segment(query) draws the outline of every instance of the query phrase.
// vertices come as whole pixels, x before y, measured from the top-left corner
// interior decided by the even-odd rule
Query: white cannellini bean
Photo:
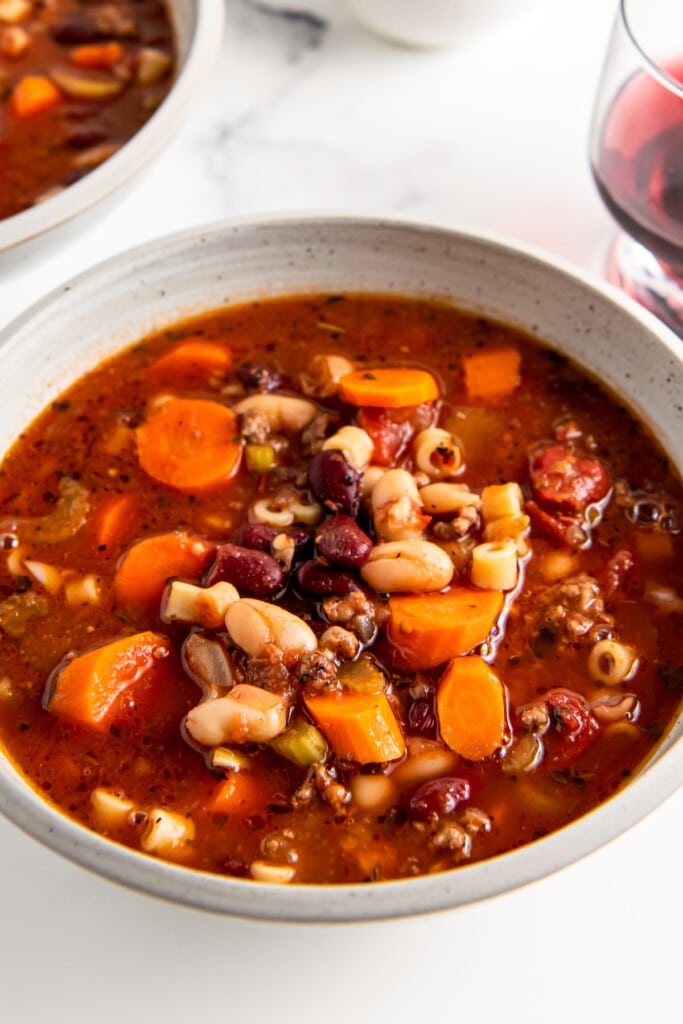
[[[475,546],[472,552],[471,565],[471,581],[473,585],[483,589],[512,590],[516,586],[518,573],[517,564],[517,548],[514,540],[506,539],[501,541],[487,542]]]
[[[397,766],[391,776],[400,787],[415,786],[432,779],[448,775],[455,771],[459,762],[458,755],[438,741],[425,738],[415,737],[407,739],[407,758]]]
[[[215,747],[224,744],[253,742],[264,743],[272,739],[285,729],[287,708],[283,696],[252,685],[239,683],[224,696],[202,702],[187,713],[184,726],[195,741],[209,747]]]
[[[234,406],[234,412],[239,415],[255,410],[262,413],[267,419],[272,432],[279,433],[297,433],[303,430],[313,419],[316,413],[316,406],[313,402],[296,396],[276,394],[257,394],[243,399]]]
[[[481,500],[478,495],[470,491],[466,485],[447,482],[435,482],[419,488],[419,494],[425,511],[429,513],[456,513],[467,507],[480,508]]]
[[[267,645],[272,644],[281,650],[285,657],[294,658],[317,648],[317,639],[313,631],[304,620],[280,607],[257,599],[243,598],[231,605],[227,612],[225,622],[231,637],[235,643],[253,657],[261,657]]]
[[[349,785],[352,802],[358,808],[368,811],[380,811],[390,806],[396,800],[396,786],[390,777],[383,775],[356,775],[351,780]]]
[[[456,438],[446,430],[436,427],[430,427],[416,434],[414,442],[414,454],[416,467],[433,479],[442,479],[452,476],[457,473],[462,464],[462,452]]]
[[[342,427],[334,434],[325,440],[323,444],[323,450],[338,450],[343,453],[347,461],[356,469],[362,472],[368,467],[374,452],[374,444],[369,434],[364,430],[356,426],[348,425]]]
[[[148,853],[153,853],[168,859],[182,859],[187,850],[187,845],[194,840],[195,834],[194,822],[183,815],[160,808],[153,808],[148,815],[148,824],[141,838],[141,848]]]
[[[425,527],[425,520],[422,514],[422,503],[416,482],[411,474],[403,469],[398,468],[387,470],[379,479],[372,490],[371,499],[374,525],[377,534],[383,541],[398,541],[422,538]]]
[[[404,540],[379,544],[374,547],[367,562],[360,568],[361,575],[365,582],[379,593],[389,593],[405,591],[426,592],[441,590],[451,582],[454,570],[454,566],[448,554],[437,545],[424,540]]]

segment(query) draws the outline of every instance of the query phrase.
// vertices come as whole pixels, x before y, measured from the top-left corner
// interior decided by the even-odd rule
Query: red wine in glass
[[[629,79],[615,98],[606,116],[593,167],[593,174],[602,197],[610,211],[627,233],[668,266],[669,273],[683,278],[683,98],[642,70]],[[683,87],[683,59],[665,69]]]

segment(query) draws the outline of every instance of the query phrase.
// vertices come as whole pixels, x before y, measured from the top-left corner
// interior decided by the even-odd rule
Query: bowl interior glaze
[[[441,299],[523,329],[565,353],[623,398],[657,436],[680,474],[683,470],[683,364],[677,339],[647,314],[609,288],[539,254],[496,239],[420,225],[362,219],[320,217],[228,224],[171,236],[108,261],[46,297],[0,334],[0,449],[4,453],[25,425],[70,383],[116,351],[152,331],[195,314],[254,298],[330,290],[403,294]],[[0,811],[39,840],[73,860],[112,879],[163,898],[222,913],[282,921],[351,921],[388,918],[436,911],[480,900],[536,880],[598,848],[646,815],[675,790],[683,776],[683,719],[678,719],[645,769],[617,796],[563,830],[504,856],[428,877],[362,886],[272,886],[203,874],[146,857],[108,841],[69,821],[38,798],[0,754]]]

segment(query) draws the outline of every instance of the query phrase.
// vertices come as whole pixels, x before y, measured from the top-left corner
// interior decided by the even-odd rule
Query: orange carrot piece
[[[450,589],[447,593],[394,595],[389,599],[390,617],[387,626],[387,637],[412,669],[429,669],[468,652],[487,639],[503,606],[504,595],[498,590],[475,590],[463,587]]]
[[[367,407],[398,408],[416,406],[439,398],[439,390],[434,377],[426,371],[412,368],[385,367],[355,371],[342,377],[340,381],[340,393],[344,400],[355,405]]]
[[[178,531],[147,538],[131,546],[119,562],[114,580],[114,589],[117,603],[151,611],[158,611],[163,591],[168,580],[176,577],[193,581],[197,579],[206,565],[215,546],[203,539]]]
[[[500,398],[512,393],[518,386],[520,382],[521,354],[517,348],[508,347],[473,353],[463,358],[463,365],[465,388],[470,398]]]
[[[185,492],[206,491],[217,487],[229,480],[237,470],[243,450],[238,440],[236,415],[224,405],[210,400],[173,398],[151,412],[147,419],[136,431],[136,437],[139,461],[143,469],[156,480]]]
[[[491,756],[504,742],[507,724],[505,691],[502,683],[496,674],[481,657],[474,655],[452,659],[438,685],[436,707],[440,731],[443,740],[451,749],[467,760],[479,761]]]
[[[333,749],[338,756],[350,758],[361,764],[391,761],[402,756],[405,750],[405,741],[398,722],[384,693],[371,694],[343,691],[304,698],[306,706]]]
[[[206,811],[213,815],[227,815],[247,817],[264,812],[275,794],[273,783],[259,774],[249,771],[232,771],[225,780],[220,782],[205,807]]]
[[[150,682],[150,674],[160,669],[169,650],[168,640],[163,636],[147,631],[107,643],[75,657],[59,670],[52,682],[46,706],[49,711],[70,722],[84,724],[101,731],[106,731],[115,717],[124,698],[128,703],[138,688],[148,689]]]
[[[210,341],[197,337],[191,337],[177,344],[148,367],[147,373],[155,378],[174,382],[180,379],[189,379],[193,381],[205,382],[213,376],[224,377],[232,366],[233,358],[232,350],[224,344],[214,341]]]
[[[131,493],[108,497],[95,511],[96,535],[96,544],[99,550],[110,549],[122,540],[126,532],[126,527],[130,524],[137,505],[137,496]]]
[[[26,75],[15,84],[10,101],[10,105],[15,116],[24,119],[51,108],[59,103],[61,99],[61,93],[57,86],[48,78],[42,75]]]
[[[111,41],[100,44],[87,44],[74,47],[69,54],[70,62],[79,67],[90,69],[110,69],[124,57],[124,48],[119,42]]]

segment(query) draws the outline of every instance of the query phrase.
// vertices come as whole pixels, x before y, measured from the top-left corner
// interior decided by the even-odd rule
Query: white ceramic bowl
[[[176,33],[178,52],[178,63],[175,80],[169,93],[157,111],[133,137],[112,157],[78,181],[44,202],[0,221],[0,256],[10,250],[13,259],[18,247],[25,246],[51,232],[50,242],[54,242],[56,229],[78,226],[85,216],[98,211],[102,204],[145,168],[169,141],[182,124],[191,107],[193,100],[211,68],[220,43],[223,28],[224,6],[222,0],[167,0],[169,13]]]
[[[534,5],[539,0],[418,0],[347,0],[352,11],[366,27],[389,40],[404,46],[433,49],[463,46],[476,42]]]
[[[48,296],[0,334],[0,452],[4,452],[27,423],[71,382],[117,350],[156,329],[193,314],[256,297],[326,290],[366,291],[437,297],[510,323],[553,344],[621,395],[655,432],[680,473],[683,469],[683,364],[680,342],[663,327],[613,290],[542,256],[497,240],[424,226],[344,218],[319,218],[235,224],[183,233],[118,256]],[[110,878],[163,898],[222,913],[286,921],[344,921],[387,918],[440,910],[480,900],[540,878],[594,850],[645,816],[676,789],[683,778],[683,720],[677,722],[647,767],[620,794],[577,822],[539,841],[503,856],[429,877],[359,886],[274,886],[204,874],[147,857],[107,841],[60,815],[33,792],[0,754],[0,810],[22,828],[65,856]]]

